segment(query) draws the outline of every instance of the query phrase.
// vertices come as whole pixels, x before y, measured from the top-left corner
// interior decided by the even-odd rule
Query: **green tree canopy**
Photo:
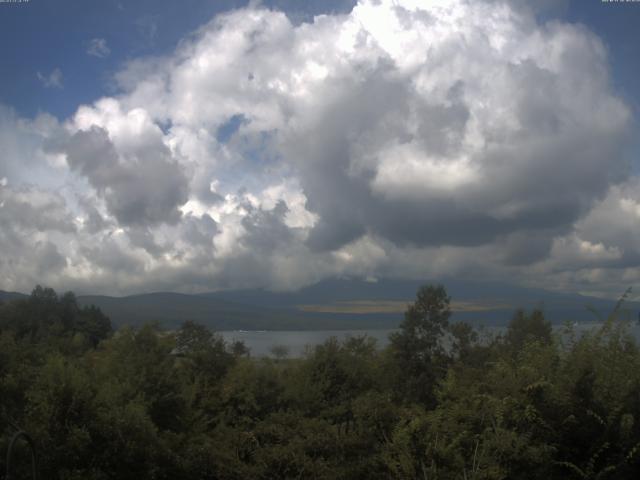
[[[436,382],[444,373],[445,354],[443,339],[449,324],[450,312],[450,298],[442,285],[426,285],[418,290],[415,302],[409,306],[404,315],[404,320],[400,325],[400,331],[390,336],[391,349],[395,364],[398,370],[395,376],[397,380],[397,392],[405,396],[406,400],[415,401],[432,406],[434,401],[434,390]]]

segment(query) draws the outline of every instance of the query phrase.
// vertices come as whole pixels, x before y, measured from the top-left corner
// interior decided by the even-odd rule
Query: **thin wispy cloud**
[[[42,74],[39,70],[37,73],[37,77],[45,88],[54,88],[63,89],[63,78],[62,71],[58,68],[56,68],[48,74]]]
[[[104,58],[110,55],[111,51],[107,44],[106,39],[102,38],[92,38],[89,43],[86,51],[88,55],[100,58]]]
[[[137,28],[140,36],[145,43],[149,45],[153,44],[155,41],[158,33],[158,29],[159,15],[144,15],[137,19],[135,22]]]

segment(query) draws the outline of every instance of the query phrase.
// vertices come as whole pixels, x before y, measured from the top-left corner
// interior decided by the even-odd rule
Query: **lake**
[[[388,335],[396,329],[386,329],[382,330],[334,330],[312,331],[226,331],[218,332],[229,342],[241,340],[249,348],[252,356],[261,356],[270,355],[271,348],[275,346],[284,346],[288,348],[290,357],[299,357],[303,355],[307,346],[313,346],[321,344],[331,337],[336,337],[340,340],[350,337],[367,335],[376,339],[379,348],[385,347],[388,343]]]
[[[272,356],[271,349],[275,346],[283,346],[287,348],[289,357],[301,357],[305,352],[306,348],[321,344],[331,337],[335,337],[342,340],[350,336],[353,337],[367,335],[375,339],[379,348],[387,346],[389,342],[388,335],[398,329],[366,329],[364,330],[338,330],[304,331],[225,331],[219,332],[227,342],[242,341],[250,349],[251,355],[255,357],[266,356]],[[574,325],[575,331],[579,334],[601,326],[601,323],[591,322],[585,322]],[[489,336],[499,334],[505,331],[506,327],[481,327],[478,331],[483,335]],[[640,341],[640,325],[632,322],[629,329],[636,339],[636,341]],[[555,331],[560,331],[565,327],[562,325],[554,325]]]

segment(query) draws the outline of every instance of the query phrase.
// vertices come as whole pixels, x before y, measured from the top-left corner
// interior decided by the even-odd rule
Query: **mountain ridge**
[[[138,326],[150,322],[158,322],[163,328],[177,328],[183,321],[190,320],[202,323],[216,330],[322,330],[396,328],[402,320],[403,305],[412,302],[420,285],[427,283],[444,283],[452,299],[453,321],[463,320],[475,325],[500,326],[506,324],[518,308],[542,308],[552,323],[597,320],[588,307],[606,316],[617,303],[613,300],[521,287],[493,282],[476,283],[453,280],[442,282],[423,282],[404,280],[383,280],[372,282],[356,279],[331,279],[291,292],[275,292],[263,289],[230,290],[195,294],[172,292],[152,292],[118,297],[105,295],[77,295],[80,306],[96,305],[118,326],[127,325]],[[0,291],[0,302],[26,297],[25,293]],[[638,310],[640,306],[637,302],[625,302],[625,309],[629,312]]]

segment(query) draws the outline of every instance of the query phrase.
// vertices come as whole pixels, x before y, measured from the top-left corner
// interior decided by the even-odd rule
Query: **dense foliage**
[[[371,338],[332,339],[310,350],[303,359],[288,359],[285,348],[274,348],[274,358],[251,358],[242,344],[231,345],[202,326],[187,322],[176,332],[165,332],[153,325],[112,332],[107,318],[96,308],[79,308],[72,293],[58,297],[51,289],[36,288],[30,298],[0,305],[0,463],[11,436],[18,428],[28,431],[37,442],[42,479],[276,479],[280,478],[351,479],[557,479],[636,478],[640,470],[640,351],[614,313],[602,327],[580,337],[570,329],[555,335],[541,311],[517,312],[504,336],[483,337],[466,324],[449,322],[449,299],[443,287],[429,285],[420,290],[388,348],[378,350]],[[17,465],[26,470],[29,461],[23,455]]]

